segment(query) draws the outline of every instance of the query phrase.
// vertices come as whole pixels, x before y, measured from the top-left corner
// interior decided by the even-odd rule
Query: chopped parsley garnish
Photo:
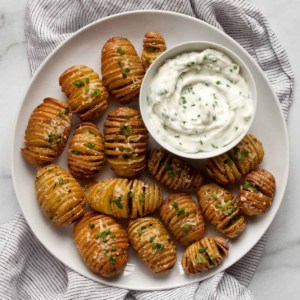
[[[48,135],[48,140],[50,143],[53,142],[53,136],[52,135]]]
[[[62,178],[59,179],[59,183],[61,186],[64,182],[64,179]]]
[[[94,236],[97,240],[98,239],[100,238],[100,234],[99,233],[95,233]]]
[[[110,230],[106,230],[106,231],[101,232],[101,234],[100,234],[103,241],[104,242],[106,242],[106,237],[111,234],[111,231]]]
[[[204,263],[204,261],[202,257],[202,256],[197,254],[197,259],[200,264]]]
[[[234,65],[233,69],[234,67],[234,70],[237,70],[238,66],[236,65]]]
[[[138,229],[138,233],[140,237],[141,236],[143,232],[147,227],[146,226],[142,226]]]
[[[90,142],[83,144],[90,149],[94,149],[96,145],[96,144]]]
[[[70,109],[71,108],[67,107],[65,108],[65,112],[63,113],[68,114],[69,114]]]
[[[187,102],[185,97],[181,97],[183,105],[184,104],[188,103]]]
[[[134,193],[133,192],[129,192],[128,195],[128,197],[132,199],[134,197]]]
[[[80,155],[83,153],[80,151],[75,149],[70,151],[72,152],[71,153],[76,155]]]
[[[155,47],[149,47],[149,50],[151,53],[155,51]]]
[[[87,131],[91,134],[95,134],[95,131],[90,129]]]
[[[74,84],[76,87],[80,87],[85,85],[83,81],[81,80],[76,80],[75,79]]]
[[[154,241],[154,237],[152,237],[148,240],[152,243]]]
[[[88,87],[85,87],[85,91],[86,93],[90,90],[89,89]]]
[[[228,157],[224,159],[223,162],[224,164],[228,164],[230,166],[234,165],[233,164],[233,163],[230,157]]]
[[[86,84],[89,84],[90,83],[90,79],[88,78],[85,79]]]
[[[101,95],[101,91],[99,89],[95,89],[94,91],[94,95],[99,96]]]
[[[130,72],[130,68],[127,67],[124,69],[126,73],[129,73]]]
[[[142,193],[139,199],[139,202],[144,203],[145,201],[145,193]]]
[[[49,169],[48,170],[49,173],[53,171],[53,168],[51,168]]]
[[[92,230],[95,226],[95,224],[93,223],[89,223],[89,226]]]
[[[116,204],[119,209],[123,209],[123,206],[121,202],[121,197],[116,198],[118,199],[111,199],[110,201]]]
[[[123,125],[122,125],[120,126],[120,130],[124,133],[126,137],[130,137],[129,136],[131,133],[131,126]]]
[[[64,116],[63,115],[63,112],[59,112],[57,115],[60,117]]]
[[[221,81],[217,80],[219,81],[216,81],[216,84],[219,85],[221,84]]]
[[[213,119],[213,121],[216,121],[217,118],[214,114]]]
[[[188,231],[190,228],[189,224],[184,224],[182,227],[182,228],[184,231]]]
[[[117,260],[116,256],[110,256],[109,262],[111,265],[115,265],[116,263],[116,258]]]
[[[152,249],[156,249],[160,252],[163,251],[164,247],[164,244],[160,243],[152,243],[151,245]]]
[[[199,253],[203,253],[209,248],[205,246],[199,249]]]
[[[169,177],[174,177],[174,175],[175,175],[173,170],[170,164],[167,163],[165,169],[166,170]]]
[[[258,192],[258,190],[256,186],[247,181],[245,181],[242,186],[244,188],[242,189],[249,190],[254,192]]]
[[[117,52],[122,55],[126,54],[125,53],[125,51],[121,48],[123,47],[117,47]]]
[[[217,195],[214,193],[212,193],[211,197],[212,195],[213,199],[217,199]]]

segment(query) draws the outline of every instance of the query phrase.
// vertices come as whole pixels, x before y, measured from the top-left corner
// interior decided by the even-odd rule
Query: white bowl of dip
[[[180,44],[165,51],[154,61],[146,73],[142,83],[139,102],[141,112],[145,125],[152,136],[162,147],[179,156],[196,159],[203,159],[222,154],[235,146],[247,133],[254,119],[257,99],[256,88],[252,75],[247,66],[235,53],[221,45],[205,41],[201,42],[194,41]]]

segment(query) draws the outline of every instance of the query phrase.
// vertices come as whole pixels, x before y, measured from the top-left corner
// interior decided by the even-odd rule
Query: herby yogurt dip
[[[187,153],[207,152],[227,145],[237,138],[248,125],[254,112],[254,105],[249,86],[240,71],[240,67],[231,60],[225,53],[212,49],[207,49],[201,52],[192,52],[184,53],[166,61],[160,68],[151,81],[147,91],[148,111],[150,122],[162,140],[171,145],[177,150]]]

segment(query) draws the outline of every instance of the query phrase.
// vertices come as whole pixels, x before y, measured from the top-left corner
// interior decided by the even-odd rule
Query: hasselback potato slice
[[[85,196],[87,201],[92,208],[97,211],[120,218],[134,218],[147,215],[155,211],[161,204],[163,200],[162,197],[162,191],[158,186],[152,183],[145,183],[137,179],[131,180],[120,178],[111,178],[102,180],[97,183],[93,183],[87,186],[85,190]]]
[[[203,177],[200,171],[192,167],[189,163],[182,159],[178,157],[171,154],[165,150],[161,149],[153,149],[150,153],[147,162],[147,166],[150,173],[162,184],[170,188],[175,190],[194,189],[198,188],[203,182]]]
[[[147,32],[144,37],[143,44],[143,50],[141,58],[145,70],[147,70],[152,63],[160,54],[166,50],[166,44],[164,39],[159,32]]]
[[[127,234],[125,229],[112,218],[104,215],[90,212],[85,214],[74,226],[74,239],[81,256],[88,267],[90,269],[94,272],[104,277],[112,277],[123,272],[126,266],[128,258],[128,251],[129,243]]]
[[[164,224],[169,230],[175,238],[181,245],[186,246],[196,241],[201,239],[204,233],[205,229],[205,222],[201,211],[199,207],[195,202],[192,197],[186,194],[180,193],[176,194],[172,194],[167,197],[160,208],[160,216]]]
[[[165,272],[171,269],[175,264],[177,259],[176,256],[176,248],[165,228],[163,226],[158,219],[151,217],[146,217],[140,218],[130,221],[128,227],[128,234],[130,242],[139,257],[153,272],[158,273]]]
[[[262,161],[264,154],[264,150],[262,144],[255,136],[251,134],[247,134],[240,142],[239,144],[229,151],[224,154],[208,159],[206,168],[209,175],[211,177],[218,183],[222,185],[230,184],[240,181],[241,177],[245,175],[252,170]]]
[[[193,274],[197,272],[202,272],[216,267],[222,263],[224,258],[223,255],[227,256],[229,247],[227,240],[221,237],[204,237],[204,238],[190,245],[184,252],[182,259],[182,265],[183,269],[186,274]]]
[[[95,124],[89,122],[85,122],[78,125],[76,129],[70,142],[69,150],[68,155],[68,166],[70,171],[73,176],[77,178],[88,179],[92,178],[97,175],[103,164],[105,160],[104,144],[102,136],[99,130]]]
[[[121,107],[112,111],[108,116],[104,126],[105,152],[106,150],[107,159],[110,166],[116,175],[121,177],[132,178],[138,176],[144,169],[146,165],[146,154],[148,143],[148,132],[138,111],[132,108],[126,107]]]
[[[59,166],[54,164],[48,165],[38,169],[35,182],[36,196],[39,204],[44,214],[56,225],[67,225],[73,222],[84,214],[85,206],[84,194],[80,185],[71,175]]]
[[[96,120],[107,108],[108,93],[97,73],[92,69],[84,65],[76,65],[68,69],[61,75],[59,79],[59,83],[63,92],[65,93],[69,100],[69,104],[73,112],[83,121],[89,121]]]
[[[265,213],[270,207],[272,203],[275,190],[275,179],[273,175],[268,171],[264,169],[256,169],[251,172],[247,174],[237,197],[238,202],[241,209],[246,215],[259,215]]]
[[[61,153],[65,146],[71,129],[72,119],[72,114],[68,106],[65,102],[51,98],[47,98],[42,101],[44,102],[35,108],[30,117],[25,134],[25,148],[21,149],[23,157],[29,162],[36,165],[43,165],[51,162]]]
[[[218,230],[230,238],[234,238],[243,232],[246,226],[244,217],[240,214],[240,210],[237,202],[234,197],[230,192],[216,184],[211,183],[201,186],[197,193],[198,200],[201,208],[207,220],[213,224],[216,228]]]
[[[131,102],[139,94],[140,88],[144,75],[144,69],[140,59],[134,47],[129,40],[123,37],[111,37],[105,44],[102,49],[101,68],[103,83],[112,95],[123,104]]]

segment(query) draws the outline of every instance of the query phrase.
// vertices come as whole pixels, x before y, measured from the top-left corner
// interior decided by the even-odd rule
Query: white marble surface
[[[268,240],[263,257],[255,275],[250,285],[250,289],[257,299],[300,299],[300,219],[299,215],[300,209],[300,202],[298,198],[300,191],[299,179],[300,161],[296,156],[300,153],[299,132],[297,121],[300,111],[300,104],[297,100],[300,94],[300,89],[296,81],[295,99],[290,112],[288,126],[290,141],[290,174],[286,193],[282,204],[276,217],[268,231]],[[0,0],[0,99],[1,103],[0,118],[0,132],[2,148],[0,166],[0,189],[2,193],[0,200],[0,224],[9,221],[19,210],[11,179],[10,160],[11,144],[13,127],[19,106],[30,80],[30,73],[27,58],[24,31],[24,24],[26,0],[13,1],[9,0]],[[268,18],[273,29],[287,50],[297,80],[300,74],[300,39],[298,38],[300,25],[299,8],[300,0],[252,0],[258,6]]]

